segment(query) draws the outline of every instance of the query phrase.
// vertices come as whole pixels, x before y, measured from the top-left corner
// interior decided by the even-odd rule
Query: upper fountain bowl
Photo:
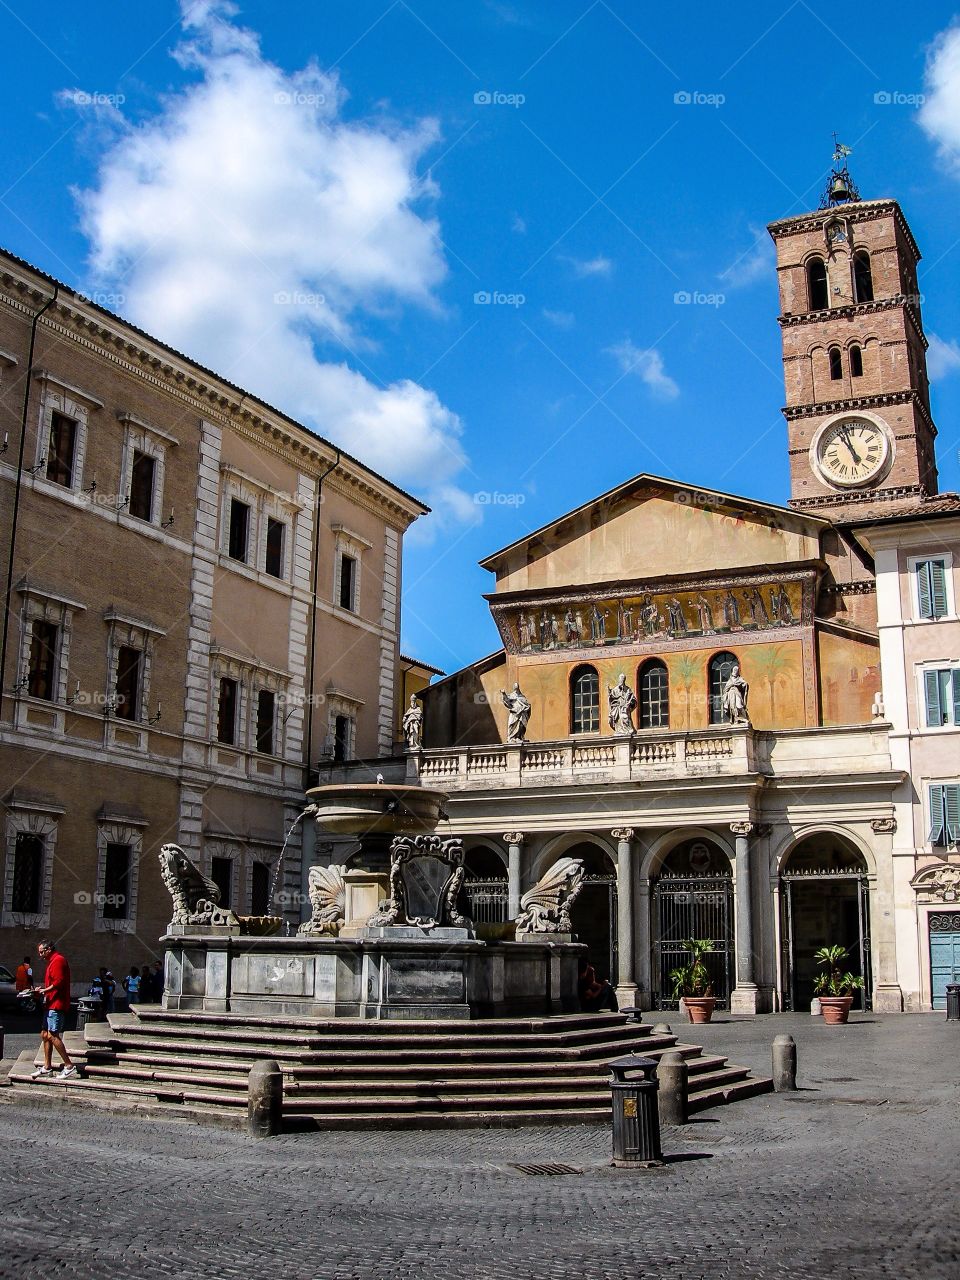
[[[333,833],[392,835],[433,831],[442,817],[446,793],[431,788],[383,783],[332,783],[310,789],[306,792],[308,803],[316,806],[315,821],[321,830]]]

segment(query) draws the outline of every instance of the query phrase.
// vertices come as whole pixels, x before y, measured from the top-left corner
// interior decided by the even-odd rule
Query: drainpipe
[[[322,500],[322,490],[325,479],[339,466],[341,459],[341,450],[335,446],[336,450],[336,460],[318,477],[317,486],[316,515],[314,528],[310,628],[309,668],[308,679],[306,753],[304,781],[304,792],[309,786],[310,771],[312,755],[316,646],[316,628],[318,596],[319,555]]]
[[[12,513],[9,554],[2,636],[0,647],[0,701],[5,687],[6,659],[9,635],[9,623],[14,571],[18,515],[22,486],[26,431],[28,418],[30,390],[38,322],[46,310],[56,302],[59,292],[59,285],[55,285],[53,294],[33,316],[32,320],[28,362],[26,371],[14,501]]]

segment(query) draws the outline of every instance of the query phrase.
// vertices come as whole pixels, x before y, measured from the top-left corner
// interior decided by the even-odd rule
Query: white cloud
[[[665,371],[663,359],[660,353],[653,349],[640,349],[628,338],[606,349],[618,362],[623,373],[635,375],[642,380],[656,397],[663,399],[673,399],[679,395],[679,386]]]
[[[417,174],[417,163],[438,132],[430,120],[410,129],[341,117],[344,91],[337,78],[312,63],[292,74],[261,58],[257,34],[229,22],[236,10],[221,0],[181,0],[186,40],[174,51],[179,63],[193,73],[192,83],[167,98],[153,118],[104,137],[96,184],[77,194],[98,286],[109,285],[125,294],[127,318],[303,421],[394,480],[424,495],[456,518],[455,477],[464,464],[460,420],[430,390],[406,379],[382,386],[347,364],[344,349],[370,352],[361,317],[408,304],[436,307],[433,291],[446,274],[435,219],[422,210],[437,190]]]
[[[937,381],[955,372],[960,370],[960,343],[955,339],[944,340],[932,333],[929,336],[929,345],[927,353],[927,369],[931,381]]]
[[[514,233],[520,235],[525,234],[527,230],[527,223],[518,213],[514,213],[511,228]]]
[[[608,257],[600,256],[586,260],[580,259],[567,255],[561,255],[560,260],[565,262],[572,268],[574,275],[578,278],[588,278],[594,276],[609,276],[613,267],[613,263]]]
[[[761,279],[775,280],[775,256],[772,243],[766,229],[751,224],[748,229],[754,238],[754,243],[740,254],[717,278],[729,289],[745,288]]]
[[[554,310],[547,308],[542,308],[542,316],[550,323],[556,327],[562,329],[568,329],[574,326],[575,321],[575,317],[573,313],[564,311]]]
[[[926,99],[919,112],[920,123],[929,136],[939,145],[941,155],[952,167],[960,169],[960,24],[956,24],[940,33],[930,48],[926,70],[924,87]]]

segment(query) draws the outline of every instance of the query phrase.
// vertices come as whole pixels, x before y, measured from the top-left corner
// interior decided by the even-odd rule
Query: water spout
[[[311,803],[296,817],[286,834],[274,871],[268,901],[271,907],[274,901],[281,872],[285,853],[287,845],[303,818],[317,813],[317,805]]]

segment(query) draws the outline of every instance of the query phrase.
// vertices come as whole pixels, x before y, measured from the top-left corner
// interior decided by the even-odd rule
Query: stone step
[[[560,1014],[547,1017],[480,1019],[445,1019],[441,1021],[425,1019],[383,1020],[337,1018],[321,1019],[287,1016],[259,1018],[238,1014],[201,1011],[178,1011],[136,1006],[132,1014],[110,1014],[111,1020],[122,1019],[144,1024],[185,1025],[191,1023],[209,1027],[302,1030],[310,1034],[335,1033],[338,1037],[375,1032],[384,1037],[442,1030],[445,1035],[474,1035],[482,1028],[487,1035],[536,1034],[559,1035],[567,1031],[604,1025],[623,1025],[629,1021],[624,1013],[588,1013]]]

